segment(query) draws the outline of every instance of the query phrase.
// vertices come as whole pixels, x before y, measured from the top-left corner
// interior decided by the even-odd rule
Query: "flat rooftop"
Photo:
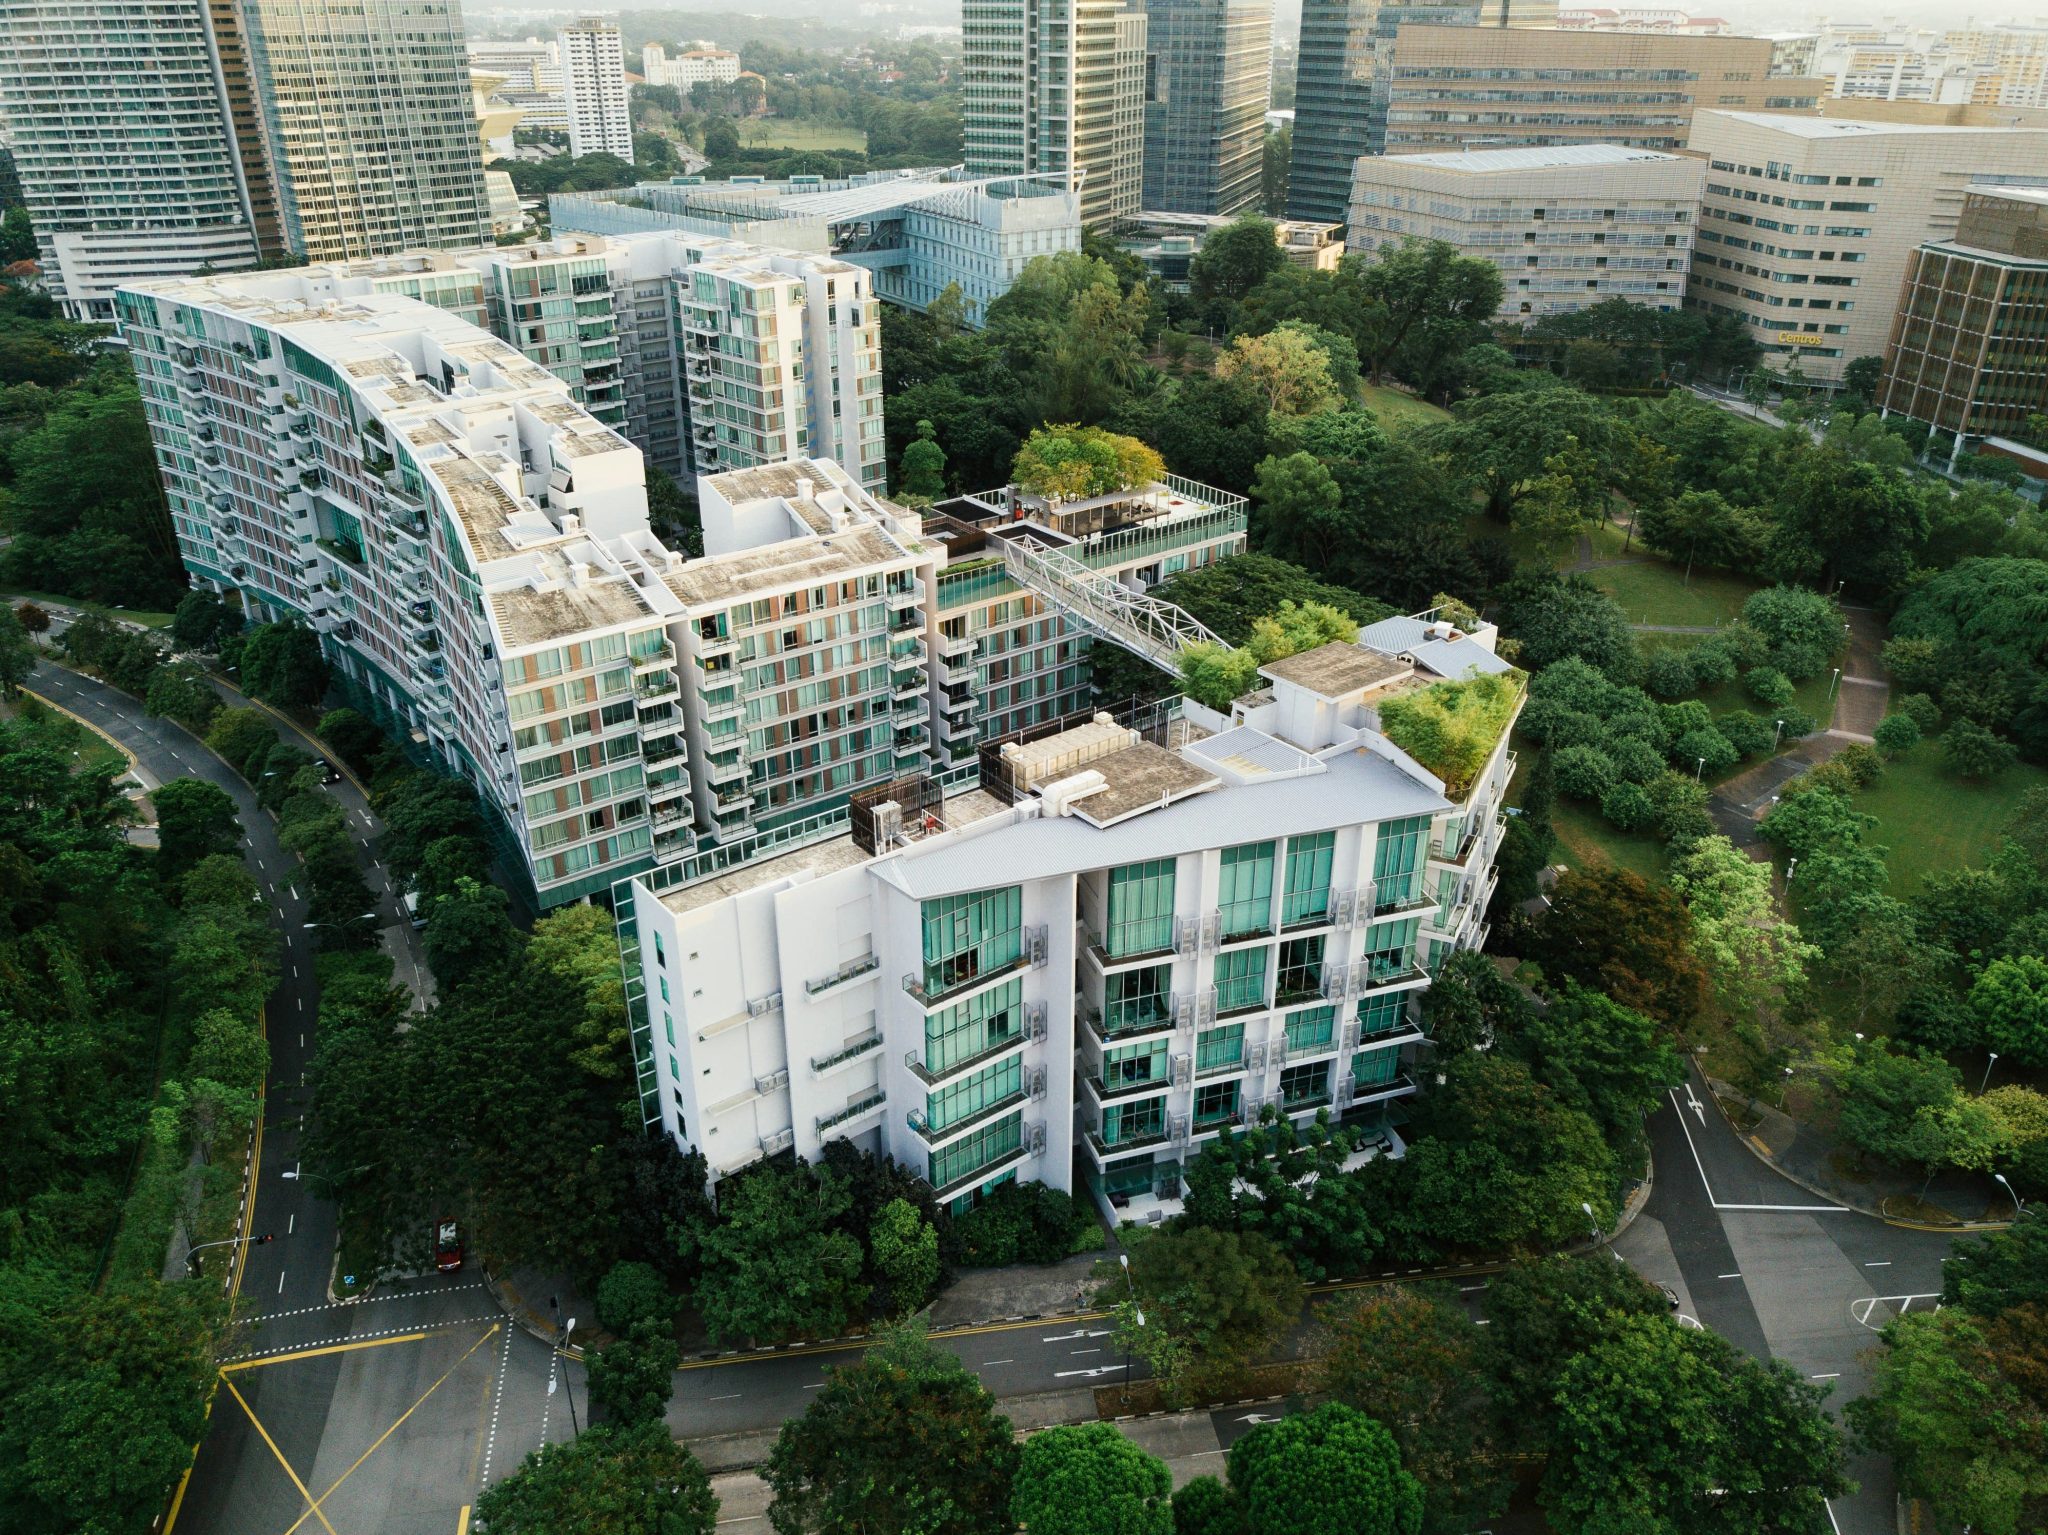
[[[1605,143],[1412,154],[1382,157],[1371,161],[1372,173],[1406,167],[1423,167],[1472,174],[1647,163],[1682,163],[1687,158],[1658,151]]]
[[[1107,787],[1074,800],[1072,814],[1096,827],[1108,827],[1131,816],[1161,808],[1187,796],[1223,786],[1223,780],[1205,766],[1150,742],[1140,741],[1088,762],[1082,771],[1100,773],[1107,781]]]
[[[1750,126],[1765,128],[1792,137],[1821,141],[1842,141],[1891,135],[1902,136],[1949,135],[2041,131],[2012,126],[1984,127],[1912,123],[1843,118],[1810,117],[1786,113],[1736,111],[1701,107],[1695,112],[1695,123],[1706,117],[1719,117]]]
[[[1410,664],[1349,642],[1335,641],[1260,667],[1261,674],[1307,689],[1324,698],[1337,698],[1385,685],[1412,671]]]
[[[705,605],[728,603],[787,586],[818,584],[869,571],[883,564],[910,560],[911,556],[871,525],[860,523],[843,531],[791,539],[758,548],[693,560],[661,578],[667,586],[684,603]]]

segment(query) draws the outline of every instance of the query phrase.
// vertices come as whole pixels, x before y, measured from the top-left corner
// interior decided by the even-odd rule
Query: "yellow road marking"
[[[267,1106],[267,1081],[259,1084],[259,1100],[255,1121],[248,1177],[248,1199],[241,1236],[250,1237],[256,1213],[265,1110]],[[240,1293],[250,1244],[246,1239],[237,1246],[235,1269],[229,1298],[231,1310]],[[259,1008],[259,1036],[267,1041],[267,1004]]]
[[[329,1535],[336,1535],[333,1526],[319,1510],[308,1489],[286,1459],[272,1437],[231,1381],[223,1380],[225,1384],[308,1505],[308,1512],[316,1516]]]
[[[457,1535],[466,1535],[469,1528],[471,1509],[470,1505],[463,1505],[459,1513]]]
[[[356,1460],[287,1531],[285,1535],[293,1535],[309,1516],[319,1517],[325,1527],[327,1521],[320,1507],[403,1423],[464,1363],[481,1347],[501,1330],[503,1323],[493,1323],[481,1337],[395,1421]]]
[[[387,1337],[355,1341],[300,1350],[264,1358],[234,1362],[221,1367],[222,1374],[266,1367],[312,1357],[418,1341],[427,1336],[424,1330]]]

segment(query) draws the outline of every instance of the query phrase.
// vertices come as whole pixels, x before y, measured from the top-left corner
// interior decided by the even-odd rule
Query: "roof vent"
[[[814,481],[807,477],[799,477],[796,483],[798,500],[811,500],[814,496]]]
[[[581,532],[581,520],[579,514],[566,512],[561,516],[561,530],[564,535],[573,535]]]
[[[587,586],[589,578],[590,567],[587,563],[580,561],[569,561],[569,573],[570,583],[573,587],[580,588]]]

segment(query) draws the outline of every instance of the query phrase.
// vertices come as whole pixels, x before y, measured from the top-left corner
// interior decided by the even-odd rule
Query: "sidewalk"
[[[1925,1174],[1906,1169],[1874,1168],[1815,1129],[1764,1103],[1751,1104],[1741,1091],[1728,1082],[1707,1079],[1718,1106],[1745,1145],[1771,1167],[1810,1192],[1896,1225],[1941,1230],[2002,1229],[2012,1206],[1987,1175],[1948,1170],[1927,1183]]]

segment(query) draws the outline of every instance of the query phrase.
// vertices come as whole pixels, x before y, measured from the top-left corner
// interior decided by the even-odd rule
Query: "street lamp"
[[[1581,1208],[1589,1221],[1592,1238],[1597,1246],[1601,1240],[1601,1229],[1590,1202],[1582,1201]]]
[[[191,1277],[197,1278],[201,1276],[201,1262],[197,1256],[202,1250],[223,1246],[252,1245],[264,1245],[274,1240],[273,1234],[266,1233],[260,1235],[239,1237],[198,1244],[188,1249],[187,1256],[188,1271]]]
[[[565,1351],[577,1322],[576,1317],[569,1317],[554,1346],[553,1351],[560,1368],[562,1388],[567,1396],[572,1422],[572,1438],[581,1436],[577,1420]],[[559,1312],[559,1303],[556,1297],[550,1296],[549,1301],[550,1312]],[[553,1382],[551,1378],[549,1395],[554,1391]]]
[[[1780,718],[1775,721],[1773,752],[1777,750],[1781,742],[1784,720]]]
[[[1131,1277],[1128,1252],[1119,1252],[1118,1256],[1137,1327],[1142,1328],[1146,1325],[1144,1313],[1136,1301],[1134,1284]],[[1124,1335],[1124,1361],[1120,1403],[1128,1405],[1131,1373],[1131,1345],[1129,1332]]]
[[[1990,1052],[1988,1056],[1987,1065],[1980,1087],[1980,1095],[1986,1090],[1991,1073],[1996,1061],[1999,1057],[1996,1052]]]
[[[1703,773],[1704,761],[1704,756],[1700,756],[1697,760],[1696,771],[1696,783],[1701,781],[1701,777]]]
[[[1831,684],[1829,696],[1831,700],[1835,695],[1842,673],[1842,668],[1838,666],[1833,669],[1833,677]]]
[[[349,923],[363,921],[375,921],[380,914],[373,910],[339,921],[309,921],[302,923],[302,928],[306,930],[321,928],[330,928],[345,931]]]
[[[2024,1203],[2012,1188],[2006,1176],[1999,1173],[1993,1173],[1994,1180],[2003,1186],[2015,1205],[2015,1217],[2024,1213]]]

